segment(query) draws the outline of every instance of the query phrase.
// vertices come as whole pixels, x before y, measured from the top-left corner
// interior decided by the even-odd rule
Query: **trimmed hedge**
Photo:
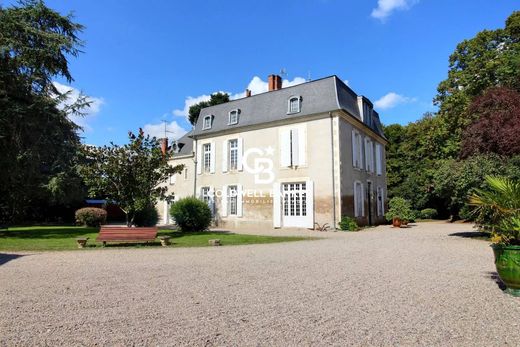
[[[354,218],[346,216],[343,216],[339,224],[341,230],[346,231],[357,231],[359,228]]]
[[[135,226],[140,227],[151,227],[156,226],[159,218],[158,213],[155,207],[153,206],[149,206],[144,209],[140,211],[137,211],[134,216],[134,222]]]
[[[187,197],[174,202],[170,211],[177,224],[183,232],[200,231],[204,231],[210,226],[212,215],[210,208],[206,203],[196,198],[191,197]]]
[[[432,219],[436,217],[437,217],[438,213],[436,209],[432,208],[427,208],[420,211],[420,217],[423,219]]]
[[[97,227],[101,225],[106,223],[107,213],[104,209],[91,207],[83,208],[76,210],[75,215],[76,223],[86,226],[93,227]]]

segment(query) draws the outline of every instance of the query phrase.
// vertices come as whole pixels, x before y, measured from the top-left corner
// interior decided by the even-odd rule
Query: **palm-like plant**
[[[520,245],[520,183],[504,177],[486,176],[487,190],[478,190],[469,197],[469,204],[475,207],[475,212],[477,215],[477,224],[481,227],[485,228],[491,231],[492,235],[492,241],[496,243],[512,245]]]

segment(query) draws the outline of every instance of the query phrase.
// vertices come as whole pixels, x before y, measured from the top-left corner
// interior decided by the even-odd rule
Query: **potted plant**
[[[385,215],[385,216],[388,221],[392,221],[392,225],[395,227],[400,227],[407,224],[409,220],[410,220],[412,216],[412,212],[410,204],[406,199],[399,197],[393,197],[389,202],[389,209]],[[405,224],[402,224],[404,220]]]
[[[486,176],[487,189],[483,190],[478,190],[470,196],[469,204],[475,208],[473,212],[476,214],[476,224],[482,229],[490,232],[496,267],[499,277],[506,286],[506,291],[514,296],[520,296],[520,183],[503,177],[494,177]]]

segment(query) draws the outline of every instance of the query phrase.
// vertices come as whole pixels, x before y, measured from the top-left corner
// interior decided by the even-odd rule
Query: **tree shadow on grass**
[[[24,256],[25,255],[15,254],[0,253],[0,266],[3,265],[8,262]]]
[[[494,281],[501,290],[504,291],[506,290],[506,286],[505,285],[501,280],[497,272],[493,271],[490,271],[485,273],[485,277],[489,279]]]
[[[471,231],[467,232],[458,232],[450,234],[448,235],[451,236],[466,238],[477,239],[485,240],[489,240],[490,236],[490,234],[486,232],[474,231]]]
[[[63,227],[39,227],[21,228],[11,229],[4,231],[0,231],[0,237],[7,237],[25,239],[37,239],[46,238],[50,239],[54,238],[58,239],[67,238],[73,238],[82,236],[86,234],[93,233],[97,233],[99,229],[98,228],[68,227]]]

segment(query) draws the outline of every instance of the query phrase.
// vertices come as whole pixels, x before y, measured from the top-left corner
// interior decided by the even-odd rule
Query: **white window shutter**
[[[300,166],[308,164],[307,163],[307,158],[306,143],[307,145],[306,136],[306,128],[301,128],[299,132],[299,138],[298,142],[299,146],[298,153],[299,151],[299,164]]]
[[[313,181],[308,180],[310,181],[306,181],[306,211],[307,215],[306,216],[307,220],[306,227],[309,228],[314,228],[314,190]]]
[[[215,192],[214,187],[210,186],[209,189],[209,205],[212,215],[213,216],[215,212]]]
[[[197,174],[202,174],[202,168],[203,164],[202,155],[202,145],[199,144],[197,147]]]
[[[368,141],[369,140],[365,139],[364,147],[365,151],[365,170],[368,171],[369,171],[369,158]]]
[[[353,167],[357,167],[357,153],[356,138],[356,134],[354,130],[352,130],[352,153]]]
[[[210,147],[210,173],[215,173],[215,155],[216,151],[214,150],[216,149],[215,142],[211,142]]]
[[[289,129],[285,129],[281,131],[281,151],[280,155],[281,165],[283,167],[290,167],[291,165],[291,144],[290,140],[291,132]]]
[[[365,201],[366,197],[365,194],[364,185],[362,184],[360,185],[361,189],[361,199],[362,215],[364,218],[365,214]]]
[[[223,142],[222,153],[222,172],[227,172],[228,170],[228,150],[229,152],[228,145],[228,140],[224,140]]]
[[[291,161],[292,166],[296,166],[300,165],[299,158],[299,133],[298,129],[292,129],[291,132],[291,150],[292,156],[291,154],[292,163]]]
[[[242,171],[243,169],[243,164],[242,160],[243,156],[243,138],[238,138],[237,144],[238,146],[237,151],[238,149],[237,158],[237,167],[238,171]]]
[[[243,215],[243,195],[242,197],[243,192],[242,185],[237,185],[237,215],[238,217],[242,217]]]
[[[273,184],[273,227],[276,228],[280,228],[281,226],[281,196],[280,183],[276,182],[274,183]]]
[[[227,215],[227,194],[228,186],[226,185],[224,185],[222,189],[221,200],[221,211],[220,215],[223,217],[226,217]]]
[[[381,150],[381,146],[380,144],[376,144],[376,173],[377,175],[381,175],[382,173],[382,169]]]
[[[358,197],[357,186],[358,186],[356,182],[354,182],[354,217],[359,217],[358,214],[358,209],[357,207],[359,203],[358,201]]]

